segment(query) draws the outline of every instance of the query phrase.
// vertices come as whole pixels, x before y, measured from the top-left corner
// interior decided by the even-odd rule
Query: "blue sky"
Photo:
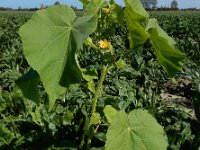
[[[40,7],[41,4],[50,5],[51,5],[57,0],[0,0],[0,7],[7,7],[18,8],[20,5],[23,8]],[[189,8],[193,7],[200,8],[200,0],[177,0],[179,5],[177,6],[180,8]],[[65,4],[76,6],[76,7],[81,8],[82,6],[79,0],[59,0],[60,3]],[[158,6],[170,6],[170,4],[172,0],[157,0],[158,2]],[[117,3],[121,5],[123,5],[123,0],[116,0]]]

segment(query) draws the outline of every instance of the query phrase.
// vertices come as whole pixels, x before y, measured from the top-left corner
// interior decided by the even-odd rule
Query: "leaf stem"
[[[107,71],[107,69],[105,65],[102,65],[101,77],[100,78],[98,82],[98,84],[94,94],[94,98],[92,108],[91,115],[91,117],[90,120],[96,111],[96,107],[98,98],[103,84],[103,82],[105,78]],[[90,126],[89,127],[89,135],[87,141],[86,149],[88,150],[90,149],[91,141],[92,138],[95,133],[97,132],[99,126],[99,124],[95,130],[93,125]]]
[[[105,65],[102,65],[102,69],[101,76],[96,89],[95,91],[93,103],[91,114],[91,116],[96,112],[96,108],[97,102],[98,97],[101,90],[101,88],[103,84],[103,82],[105,78],[107,71],[107,69]]]

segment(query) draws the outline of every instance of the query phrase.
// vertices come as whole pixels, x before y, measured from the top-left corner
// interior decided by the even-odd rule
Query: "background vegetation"
[[[108,40],[111,42],[117,54],[115,59],[124,58],[126,67],[108,74],[104,83],[104,88],[101,94],[97,109],[103,113],[103,109],[107,104],[111,105],[118,110],[120,109],[131,110],[135,108],[146,108],[158,121],[164,127],[169,144],[168,149],[173,150],[181,149],[182,150],[197,150],[200,145],[200,101],[200,47],[200,11],[174,12],[159,12],[155,11],[149,13],[158,19],[161,27],[171,36],[177,41],[177,47],[186,54],[187,58],[182,72],[178,73],[174,79],[169,78],[158,63],[148,42],[145,45],[143,50],[139,51],[133,51],[128,48],[128,31],[126,25],[113,24],[113,31],[105,31],[110,35]],[[53,111],[49,112],[46,107],[47,97],[42,85],[40,85],[40,94],[41,100],[38,106],[35,102],[25,98],[19,89],[16,85],[15,81],[30,68],[23,56],[21,39],[18,34],[19,27],[22,25],[31,17],[32,13],[24,12],[1,12],[0,15],[0,149],[74,149],[83,142],[82,139],[84,132],[82,126],[87,118],[85,113],[91,106],[91,101],[92,93],[86,88],[87,84],[83,82],[81,85],[72,87],[65,95],[56,101]],[[98,56],[94,57],[96,53],[94,49],[83,46],[78,57],[81,67],[87,67],[92,68],[91,63],[100,69],[100,64]],[[97,135],[92,139],[95,143],[94,147],[103,147],[105,140],[105,133],[106,127],[101,126]],[[104,123],[106,124],[106,118]]]

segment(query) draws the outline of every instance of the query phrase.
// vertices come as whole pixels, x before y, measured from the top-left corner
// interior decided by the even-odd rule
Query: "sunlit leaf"
[[[96,69],[86,68],[81,68],[82,73],[82,77],[87,81],[90,81],[94,79],[98,79],[98,74]]]
[[[101,123],[100,122],[101,117],[100,114],[95,112],[94,115],[93,113],[90,119],[90,124],[93,125]]]
[[[104,109],[103,111],[105,115],[108,122],[110,123],[114,122],[112,121],[115,120],[116,116],[118,111],[111,106],[112,105],[107,105]]]
[[[163,128],[159,125],[155,119],[146,111],[142,110],[133,110],[133,111],[128,114],[128,115],[123,111],[117,112],[116,117],[109,128],[106,137],[107,137],[107,141],[105,146],[106,150],[166,150],[167,146],[165,141]]]
[[[22,39],[24,51],[25,56],[29,64],[33,69],[37,71],[49,96],[51,109],[57,97],[61,94],[65,92],[67,87],[71,84],[75,83],[79,83],[81,79],[81,72],[76,59],[76,51],[86,39],[90,34],[96,30],[97,22],[95,15],[90,15],[77,18],[73,10],[68,6],[62,5],[57,6],[51,6],[46,9],[42,10],[36,12],[28,22],[20,28],[20,35]]]
[[[172,38],[168,36],[166,32],[162,30],[158,24],[156,19],[151,19],[150,18],[149,23],[146,29],[150,34],[150,39],[154,49],[159,62],[162,66],[164,70],[168,73],[168,75],[173,76],[178,72],[176,71],[181,71],[182,69],[183,62],[185,58],[185,55],[175,48],[175,42]]]
[[[122,59],[121,58],[116,62],[115,63],[118,69],[122,69],[126,67],[127,67],[127,66],[126,62]]]
[[[0,126],[0,147],[2,147],[4,145],[9,145],[14,138],[15,137],[14,132],[10,131],[5,125],[1,123]]]
[[[97,47],[93,42],[92,38],[88,37],[85,42],[86,45],[89,46],[90,46],[95,49],[99,49]]]
[[[98,14],[99,11],[104,2],[104,0],[92,0],[87,6],[85,10],[85,14],[88,15],[94,14]]]
[[[149,16],[148,14],[143,7],[141,1],[139,0],[123,0],[125,1],[126,13],[126,18],[129,31],[129,35],[130,45],[131,48],[136,48],[141,45],[144,44],[149,36],[149,35],[145,30],[146,24],[147,26]]]
[[[94,95],[96,91],[94,81],[92,80],[88,82],[87,85],[89,90],[90,90]]]

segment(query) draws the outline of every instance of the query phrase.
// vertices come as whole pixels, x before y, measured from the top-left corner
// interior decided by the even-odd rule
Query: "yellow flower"
[[[108,42],[105,38],[104,40],[100,40],[99,43],[99,47],[106,50],[104,51],[107,52],[113,53],[113,48],[110,42]]]
[[[100,40],[99,43],[99,47],[103,49],[109,48],[109,43],[105,38],[104,40]]]

